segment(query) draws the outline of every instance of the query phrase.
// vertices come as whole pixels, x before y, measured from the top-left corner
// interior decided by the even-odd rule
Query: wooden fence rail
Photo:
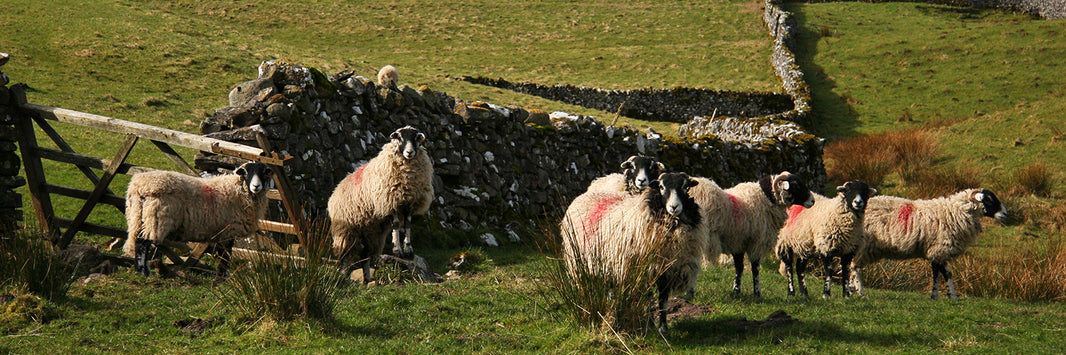
[[[131,175],[156,169],[124,163],[136,143],[142,139],[148,140],[184,173],[196,176],[196,172],[171,146],[173,145],[260,162],[273,166],[276,188],[268,191],[268,198],[281,201],[291,223],[260,220],[259,227],[263,230],[295,235],[302,246],[307,247],[306,234],[308,227],[293,193],[291,182],[285,173],[284,166],[292,157],[273,152],[264,136],[259,136],[260,148],[220,140],[164,128],[66,109],[27,103],[22,88],[11,88],[19,106],[16,128],[19,132],[19,144],[32,204],[41,229],[51,237],[56,248],[65,249],[79,231],[126,239],[126,229],[85,222],[97,204],[110,205],[124,213],[126,199],[110,191],[109,185],[117,174]],[[125,135],[125,140],[110,159],[78,154],[49,123],[57,122]],[[48,183],[41,159],[74,165],[95,186],[91,191]],[[80,199],[85,201],[74,218],[56,217],[51,200],[52,194]],[[59,150],[38,147],[35,125],[55,143]],[[198,259],[206,248],[202,245],[192,248],[194,258]],[[93,169],[103,171],[99,176]]]

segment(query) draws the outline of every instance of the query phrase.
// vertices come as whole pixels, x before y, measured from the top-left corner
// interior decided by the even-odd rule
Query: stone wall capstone
[[[21,164],[17,150],[18,133],[14,126],[15,121],[14,114],[17,106],[16,101],[8,87],[9,77],[0,70],[0,234],[14,231],[18,222],[22,220],[22,199],[20,194],[13,190],[25,184],[25,179],[19,175]],[[6,53],[0,53],[0,67],[7,63],[10,56]]]
[[[258,78],[236,86],[230,96],[231,106],[219,109],[201,123],[201,132],[210,137],[253,145],[255,132],[265,132],[275,149],[295,157],[286,169],[309,215],[324,216],[326,202],[337,182],[363,162],[375,156],[393,130],[410,124],[427,134],[426,147],[434,163],[436,199],[430,211],[429,222],[444,228],[502,230],[504,226],[560,214],[572,198],[583,192],[592,179],[619,170],[619,164],[631,155],[642,154],[660,158],[669,170],[709,177],[726,186],[786,170],[797,173],[809,180],[812,186],[821,186],[826,180],[821,154],[821,140],[792,126],[771,129],[755,122],[744,127],[751,132],[771,131],[772,135],[755,137],[707,135],[697,138],[666,138],[655,132],[606,125],[589,117],[480,102],[465,102],[424,86],[379,87],[364,77],[346,71],[327,77],[314,70],[280,60],[261,63]],[[237,162],[201,153],[196,160],[197,169],[232,168]]]
[[[813,3],[843,2],[847,1],[858,2],[878,3],[889,2],[915,2],[966,7],[985,8],[992,8],[1010,11],[1017,11],[1042,17],[1042,18],[1051,20],[1058,19],[1066,19],[1066,0],[804,0],[804,2]]]

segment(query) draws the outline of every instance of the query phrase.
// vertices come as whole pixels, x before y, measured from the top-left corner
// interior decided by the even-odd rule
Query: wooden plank
[[[92,193],[75,218],[72,225],[65,232],[57,245],[58,249],[65,249],[70,243],[82,224],[87,218],[113,179],[118,169],[128,156],[132,150],[139,137],[133,134],[128,134],[126,140],[116,153],[110,165],[106,168],[99,184],[97,184]]]
[[[307,230],[301,206],[296,203],[296,199],[292,185],[285,172],[284,166],[275,166],[273,177],[279,191],[282,197],[282,203],[292,223],[293,231],[284,233],[296,235],[301,246],[307,248],[306,232]],[[266,135],[260,132],[256,137],[258,142],[263,150],[269,154],[276,156]]]
[[[112,163],[112,160],[69,152],[64,152],[46,148],[38,148],[40,158],[96,169],[103,170]],[[151,171],[156,171],[157,169],[123,163],[118,168],[116,173],[130,175]]]
[[[282,200],[282,197],[278,189],[271,189],[267,191],[267,198],[271,200],[275,200],[280,201]]]
[[[44,187],[47,192],[57,194],[63,196],[87,200],[91,195],[91,191],[58,185],[49,184],[45,184]],[[125,208],[125,198],[120,196],[115,195],[108,192],[101,196],[100,202],[109,205],[117,207],[122,207],[123,211]]]
[[[32,121],[27,115],[15,114],[15,124],[19,134],[18,140],[31,200],[38,222],[38,228],[54,241],[59,231],[54,219],[54,211],[49,194],[44,189],[46,180]]]
[[[91,223],[87,222],[83,222],[79,228],[80,231],[116,238],[120,238],[124,241],[127,237],[127,233],[126,229],[110,226]],[[73,220],[59,217],[55,217],[54,219],[58,227],[65,228],[70,228],[73,224]]]
[[[163,142],[152,140],[151,142],[158,148],[173,162],[185,173],[192,176],[199,176],[199,174],[171,147],[167,144]]]
[[[232,256],[234,259],[253,260],[265,260],[280,264],[284,264],[289,265],[294,264],[301,267],[306,265],[307,259],[303,257],[287,254],[266,252],[240,248],[234,248],[232,251]],[[336,260],[327,258],[322,260],[323,263],[327,265],[336,265]]]
[[[282,233],[288,234],[297,235],[297,231],[296,227],[291,224],[272,221],[266,220],[260,220],[258,224],[260,230]]]
[[[262,153],[262,149],[174,130],[82,112],[54,107],[25,103],[20,106],[24,109],[29,110],[46,119],[123,134],[130,134],[156,141],[199,150],[218,153],[219,149],[240,154],[246,156],[257,157]],[[271,165],[283,165],[283,161],[271,158]]]
[[[34,121],[38,126],[63,152],[72,153],[76,153],[73,149],[51,125],[45,120],[39,117],[33,117]],[[91,181],[94,186],[100,182],[99,178],[96,174],[90,167],[81,165],[76,165],[83,175]],[[120,212],[124,213],[125,209],[125,205],[124,204],[120,206],[115,206]],[[105,192],[113,195],[113,191],[107,190]]]

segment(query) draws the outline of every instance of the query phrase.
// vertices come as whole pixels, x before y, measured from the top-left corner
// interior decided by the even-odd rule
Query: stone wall
[[[16,223],[22,220],[22,197],[13,190],[25,184],[25,179],[19,175],[21,162],[16,151],[18,134],[14,126],[14,117],[15,99],[8,88],[9,78],[0,70],[0,234],[14,230]],[[9,60],[8,53],[0,53],[0,68]]]
[[[1018,11],[1041,17],[1045,19],[1066,19],[1066,0],[912,0],[912,2],[918,2],[934,4],[959,6],[983,8],[993,8],[1011,11]],[[905,0],[805,0],[805,2],[818,3],[848,1],[853,1],[874,3],[889,2],[902,2]]]
[[[201,124],[202,133],[217,138],[253,145],[255,131],[264,131],[276,149],[296,157],[287,169],[310,214],[324,210],[326,202],[337,182],[363,162],[375,156],[392,131],[407,124],[417,127],[427,135],[426,145],[435,165],[434,185],[438,195],[430,214],[430,223],[446,228],[500,230],[503,226],[558,213],[595,178],[618,170],[619,163],[631,155],[644,154],[660,158],[669,169],[712,178],[727,186],[785,170],[800,174],[818,187],[826,180],[821,158],[821,140],[792,126],[774,131],[772,136],[751,138],[708,135],[697,138],[673,139],[624,127],[607,126],[588,117],[463,101],[425,87],[381,87],[349,71],[330,76],[280,60],[261,64],[259,78],[238,85],[230,95],[230,107],[219,109]],[[196,161],[196,168],[210,170],[235,163],[216,157],[199,156]],[[749,132],[762,131],[765,125],[750,124]]]

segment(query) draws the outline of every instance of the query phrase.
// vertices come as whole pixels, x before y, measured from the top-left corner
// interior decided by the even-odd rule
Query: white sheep
[[[804,276],[807,260],[816,257],[821,259],[825,276],[825,284],[823,290],[823,298],[828,298],[830,294],[832,261],[833,257],[839,257],[842,267],[843,280],[848,280],[851,261],[862,242],[863,222],[864,213],[869,197],[878,192],[861,181],[856,180],[837,187],[838,196],[831,199],[815,194],[815,204],[809,208],[794,206],[788,210],[788,219],[780,231],[775,253],[781,261],[783,273],[788,281],[788,296],[795,295],[792,274],[793,262],[795,265],[801,294],[808,296]],[[850,297],[847,282],[843,282],[843,297]]]
[[[258,220],[265,215],[267,184],[273,171],[263,163],[245,163],[236,169],[235,173],[208,178],[195,177],[168,171],[154,171],[137,174],[132,177],[128,186],[126,200],[126,216],[128,228],[128,237],[124,247],[124,255],[136,257],[135,270],[147,276],[150,272],[148,263],[150,246],[169,242],[208,242],[216,245],[216,256],[220,258],[219,275],[225,275],[228,271],[230,255],[235,238],[251,236],[258,228]]]
[[[394,88],[398,86],[399,80],[399,75],[397,69],[391,65],[386,65],[380,69],[377,78],[377,82],[379,86]]]
[[[733,292],[738,295],[741,291],[741,278],[744,268],[744,255],[747,254],[752,274],[754,296],[761,297],[761,288],[759,275],[761,259],[771,252],[776,244],[778,232],[787,218],[786,210],[790,205],[813,206],[814,200],[811,193],[799,176],[786,172],[775,175],[768,175],[755,182],[742,183],[723,191],[714,181],[703,178],[697,178],[701,182],[689,192],[700,206],[708,225],[711,243],[705,255],[705,262],[714,262],[720,252],[731,257],[735,270]]]
[[[364,281],[369,283],[372,279],[370,269],[380,256],[389,231],[393,232],[393,253],[398,256],[412,256],[410,225],[412,215],[422,215],[427,212],[433,199],[434,191],[432,184],[432,163],[424,147],[425,135],[413,127],[407,126],[394,131],[390,136],[391,141],[383,146],[381,152],[375,157],[342,180],[337,186],[328,201],[327,209],[331,222],[332,247],[341,267],[348,268],[352,257],[357,257],[354,262],[363,266]]]
[[[966,251],[975,241],[982,230],[980,217],[985,216],[1003,220],[1008,212],[993,192],[986,189],[967,189],[949,196],[926,200],[912,200],[891,196],[879,196],[871,199],[868,204],[864,223],[866,243],[857,253],[853,263],[852,286],[859,295],[864,295],[860,274],[862,269],[882,259],[901,259],[922,258],[930,262],[933,276],[931,298],[938,299],[938,276],[943,276],[949,297],[957,300],[952,274],[947,264]]]
[[[700,269],[700,259],[707,243],[705,227],[697,205],[688,195],[688,190],[697,182],[682,173],[662,174],[639,195],[632,195],[622,192],[588,192],[578,197],[570,206],[561,224],[561,231],[564,238],[564,257],[570,270],[581,266],[579,260],[585,260],[591,270],[603,270],[617,280],[624,280],[630,271],[646,272],[650,270],[634,270],[633,262],[642,259],[640,253],[659,252],[665,271],[655,280],[658,293],[659,332],[667,331],[665,304],[671,293],[689,290],[695,285]],[[662,245],[658,250],[650,250],[649,245]]]
[[[592,181],[586,191],[623,191],[632,194],[637,194],[649,185],[651,180],[658,176],[665,168],[663,164],[650,157],[638,156],[635,155],[630,157],[620,165],[623,173],[616,173],[607,175],[596,179]]]

